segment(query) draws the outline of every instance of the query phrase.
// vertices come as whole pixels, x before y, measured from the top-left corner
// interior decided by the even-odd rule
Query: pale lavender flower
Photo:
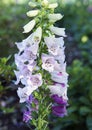
[[[16,80],[15,84],[18,84],[21,80],[22,84],[26,85],[26,79],[31,76],[32,72],[33,69],[35,64],[30,64],[32,65],[28,64],[28,65],[23,64],[23,65],[18,67],[19,70],[18,71],[14,71],[15,75],[16,75],[17,81]]]
[[[34,53],[35,53],[35,49],[34,52],[33,54],[33,51],[33,50],[30,49],[32,47],[26,48],[24,52],[21,56],[21,59],[24,60],[22,61],[26,63],[28,61],[31,65],[33,63],[36,58],[36,55]]]
[[[15,83],[17,85],[23,77],[23,75],[21,75],[20,71],[15,71],[14,69],[15,76],[16,74],[16,79],[17,79]]]
[[[60,83],[64,83],[67,84],[68,80],[68,74],[66,72],[62,72],[62,69],[60,73],[56,71],[55,71],[51,73],[51,79],[56,82]]]
[[[65,59],[64,48],[63,49],[59,49],[58,54],[59,55],[55,56],[55,60],[56,60],[61,64],[65,62]]]
[[[27,87],[21,88],[19,87],[17,91],[17,93],[20,99],[20,103],[22,103],[28,100],[29,98],[29,97],[35,89],[35,88],[28,86]]]
[[[36,49],[38,47],[37,45],[34,45],[34,48],[32,47],[33,44],[39,44],[40,41],[41,41],[41,37],[42,37],[42,30],[41,27],[38,27],[36,31],[27,37],[26,39],[24,39],[22,42],[19,42],[19,43],[15,43],[17,45],[17,47],[19,49],[19,52],[21,52],[24,51],[26,47],[30,47],[31,46],[33,50],[35,51],[34,48]],[[36,47],[36,48],[35,47]]]
[[[17,67],[19,67],[23,65],[24,60],[22,59],[21,58],[20,54],[18,53],[19,54],[15,54],[15,63]]]
[[[51,56],[46,54],[42,54],[42,61],[43,65],[42,63],[42,68],[50,72],[53,72],[54,71],[54,67],[55,63],[54,57]]]
[[[40,73],[39,74],[31,75],[27,81],[27,84],[32,86],[33,87],[38,87],[42,85],[42,77]]]
[[[15,45],[16,43],[18,50],[19,48],[19,52],[20,52],[24,51],[26,47],[30,47],[33,43],[32,39],[33,35],[33,33],[30,35],[25,39],[21,42],[16,42]]]
[[[44,39],[46,44],[48,48],[49,53],[50,53],[55,56],[58,55],[59,51],[63,51],[60,49],[63,48],[64,44],[64,42],[62,37],[60,38],[56,38],[52,36],[50,37],[45,37],[45,39]]]
[[[61,84],[55,83],[57,84],[51,85],[48,86],[48,87],[50,90],[51,95],[58,95],[60,98],[62,96],[63,98],[67,90],[67,86],[62,87],[64,86]]]
[[[62,74],[66,73],[66,63],[63,62],[59,60],[56,60],[59,62],[57,66],[56,64],[56,67],[54,68],[56,68],[54,72],[51,74],[56,73],[59,75],[62,73]]]

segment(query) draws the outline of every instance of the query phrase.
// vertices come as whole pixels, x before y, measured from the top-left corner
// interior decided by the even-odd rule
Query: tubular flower
[[[24,29],[23,33],[27,33],[31,31],[34,27],[36,23],[36,22],[37,21],[33,20],[31,21],[22,28]]]
[[[48,8],[53,9],[57,7],[58,5],[58,3],[52,3],[54,4],[49,4]]]
[[[53,26],[50,26],[50,30],[56,35],[66,37],[65,32],[65,28],[61,28]]]
[[[38,16],[39,10],[31,10],[33,11],[28,11],[27,14],[27,16],[31,17],[35,17],[37,14]]]
[[[60,14],[49,14],[48,17],[50,21],[51,22],[55,22],[61,19],[62,19],[63,16]]]

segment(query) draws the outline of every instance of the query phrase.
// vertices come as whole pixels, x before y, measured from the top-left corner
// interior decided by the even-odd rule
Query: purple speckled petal
[[[58,104],[63,105],[67,105],[67,100],[63,99],[64,98],[57,96],[59,95],[52,95],[51,98]]]
[[[29,98],[26,102],[31,104],[33,102],[34,98],[32,94],[29,96]]]
[[[28,121],[32,119],[31,115],[31,111],[25,110],[23,114],[23,121],[27,123]]]
[[[52,113],[56,115],[56,116],[63,117],[66,115],[67,115],[66,106],[52,106]]]

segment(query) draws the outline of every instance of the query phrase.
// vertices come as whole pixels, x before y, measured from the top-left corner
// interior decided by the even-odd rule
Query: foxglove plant
[[[34,0],[34,2],[29,2],[29,7],[30,5],[32,9],[34,9],[27,12],[27,16],[33,18],[33,19],[22,28],[24,29],[23,33],[30,33],[28,37],[21,42],[16,44],[19,51],[15,56],[15,63],[17,68],[18,69],[14,71],[16,76],[17,80],[15,83],[17,86],[20,82],[23,86],[18,88],[17,93],[20,99],[20,103],[25,103],[23,104],[27,107],[26,108],[23,115],[23,119],[26,123],[30,123],[35,126],[35,130],[47,130],[48,128],[48,116],[51,112],[56,116],[63,117],[68,114],[67,113],[66,106],[68,105],[67,101],[68,101],[67,93],[68,83],[68,75],[66,71],[66,67],[64,49],[65,49],[64,44],[64,37],[66,37],[65,32],[65,28],[59,28],[54,26],[54,23],[59,20],[63,17],[62,15],[58,13],[54,14],[54,9],[59,5],[56,3],[49,3],[48,0]]]

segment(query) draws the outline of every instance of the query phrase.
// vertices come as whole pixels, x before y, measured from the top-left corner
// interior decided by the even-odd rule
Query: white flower
[[[24,29],[23,33],[27,33],[31,31],[34,27],[36,23],[35,20],[33,20],[31,21],[23,27]]]
[[[62,83],[67,84],[68,80],[68,75],[65,71],[64,73],[62,69],[61,72],[59,72],[55,71],[51,73],[51,79],[56,82],[58,83]]]
[[[59,28],[52,25],[51,24],[50,29],[54,34],[61,36],[66,37],[65,32],[65,28]]]
[[[60,49],[59,48],[58,55],[55,56],[55,60],[57,60],[60,64],[64,63],[65,59],[64,48]]]
[[[54,71],[54,67],[55,63],[54,57],[51,56],[46,54],[42,54],[42,61],[43,65],[42,63],[42,68],[50,72],[53,72]]]
[[[35,32],[30,35],[25,39],[21,42],[17,43],[14,44],[16,44],[18,49],[19,49],[20,52],[24,51],[26,47],[32,47],[32,51],[33,49],[34,51],[33,46],[34,48],[33,44],[35,43],[39,43],[41,41],[42,33],[42,28],[40,27],[38,27]],[[34,45],[36,46],[38,45]],[[36,47],[36,48],[37,48],[38,47]],[[36,50],[36,49],[35,48],[35,50]]]
[[[49,4],[48,8],[54,9],[54,8],[58,7],[58,3],[52,3],[54,4]]]
[[[30,87],[30,85],[33,87],[40,87],[42,84],[42,76],[39,72],[39,74],[31,75],[29,79],[28,78],[27,83]]]
[[[31,10],[33,11],[28,11],[27,14],[27,16],[32,17],[36,16],[37,14],[38,16],[39,10]]]
[[[25,43],[21,42],[17,42],[14,44],[16,44],[18,49],[19,49],[20,52],[23,51],[26,45]]]
[[[48,0],[43,0],[42,3],[43,6],[47,6],[49,4]]]
[[[67,90],[67,86],[64,86],[61,84],[56,83],[58,84],[48,86],[48,88],[49,88],[52,95],[57,94],[60,98],[62,95],[62,98],[65,94]]]
[[[48,50],[51,54],[55,56],[59,54],[59,51],[63,51],[60,49],[63,48],[64,42],[63,38],[62,37],[58,38],[54,38],[53,36],[49,37],[45,37],[45,39],[44,39],[46,44],[48,48]]]
[[[23,59],[21,59],[19,53],[14,55],[15,61],[16,66],[17,64],[17,67],[21,66],[23,63]]]
[[[25,65],[21,65],[18,67],[19,71],[14,71],[15,75],[16,75],[17,81],[14,83],[17,84],[21,81],[25,81],[23,80],[26,79],[31,76],[32,71],[34,67],[33,63],[32,65],[28,64],[28,65],[23,64]],[[25,85],[26,85],[26,83],[22,83]]]
[[[28,4],[29,6],[34,8],[35,7],[37,6],[37,2],[31,2],[31,0]]]
[[[21,56],[21,58],[24,62],[28,61],[29,64],[30,62],[30,64],[34,62],[34,60],[38,57],[36,57],[38,49],[38,44],[34,44],[29,47],[25,48],[24,52]]]
[[[16,43],[18,42],[14,43],[16,44],[18,49],[19,49],[20,52],[24,51],[25,48],[32,45],[33,41],[32,43],[32,39],[33,33],[30,35],[25,39],[21,42]]]
[[[22,103],[26,101],[26,99],[27,101],[29,97],[36,88],[35,88],[28,86],[27,87],[21,88],[19,87],[17,91],[17,93],[20,99],[20,103]]]
[[[33,34],[32,40],[34,43],[38,43],[39,44],[41,40],[42,36],[42,28],[40,27],[39,26]]]
[[[15,71],[14,69],[15,76],[16,74],[17,81],[14,83],[17,85],[23,77],[23,75],[21,75],[20,71]]]
[[[58,13],[59,14],[49,14],[48,17],[50,22],[55,22],[61,19],[62,19],[63,16],[62,15]]]

